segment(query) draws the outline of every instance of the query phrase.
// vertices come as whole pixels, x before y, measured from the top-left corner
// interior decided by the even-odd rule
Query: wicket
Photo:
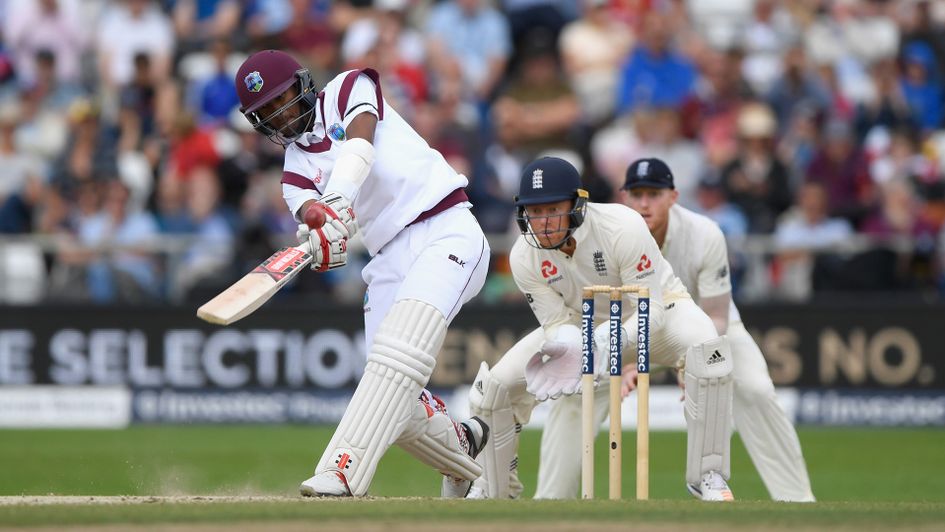
[[[628,293],[637,295],[637,336],[636,340],[638,377],[637,382],[638,415],[636,477],[636,497],[639,501],[648,499],[649,478],[649,428],[648,424],[649,372],[649,288],[640,286],[624,286],[616,287],[596,285],[583,288],[582,315],[582,433],[583,450],[582,473],[582,499],[594,498],[594,379],[595,370],[593,322],[595,294],[609,293],[610,310],[609,327],[610,334],[609,351],[610,398],[609,413],[610,422],[609,485],[609,499],[621,499],[622,469],[621,465],[622,445],[621,406],[622,352],[621,348],[622,296]]]

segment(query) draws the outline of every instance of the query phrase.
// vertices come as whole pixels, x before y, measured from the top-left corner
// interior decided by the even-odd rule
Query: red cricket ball
[[[307,208],[303,217],[303,221],[310,229],[317,229],[322,227],[326,222],[326,214],[323,206],[317,203],[315,203]]]

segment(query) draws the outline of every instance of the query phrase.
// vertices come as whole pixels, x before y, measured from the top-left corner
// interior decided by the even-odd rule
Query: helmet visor
[[[571,236],[574,230],[571,221],[575,212],[573,207],[569,210],[561,212],[544,212],[530,213],[528,206],[520,206],[517,210],[517,222],[526,241],[529,245],[541,249],[556,249],[564,245]]]
[[[257,109],[246,114],[255,129],[276,143],[285,146],[289,145],[311,129],[315,110],[315,98],[310,97],[311,90],[299,79],[297,83],[293,84],[281,94]],[[287,102],[285,94],[290,91],[295,93]],[[281,102],[285,103],[276,107]]]

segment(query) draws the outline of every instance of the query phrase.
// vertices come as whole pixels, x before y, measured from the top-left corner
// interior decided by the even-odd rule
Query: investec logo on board
[[[587,374],[592,373],[591,364],[592,355],[591,326],[593,315],[591,302],[584,301],[582,305],[582,373]]]
[[[620,351],[620,338],[622,306],[622,301],[613,301],[610,310],[610,318],[609,322],[610,328],[610,375],[614,376],[619,375],[621,370]]]
[[[637,369],[639,373],[648,373],[649,369],[648,337],[649,335],[648,327],[649,323],[648,312],[649,309],[648,298],[640,298],[638,303],[637,322],[637,338],[638,342],[637,349],[637,361],[638,367]]]

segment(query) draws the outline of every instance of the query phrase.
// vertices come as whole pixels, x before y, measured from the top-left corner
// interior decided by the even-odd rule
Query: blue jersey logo
[[[344,128],[341,124],[336,123],[331,125],[328,129],[328,135],[336,141],[341,141],[345,140],[346,136]]]

